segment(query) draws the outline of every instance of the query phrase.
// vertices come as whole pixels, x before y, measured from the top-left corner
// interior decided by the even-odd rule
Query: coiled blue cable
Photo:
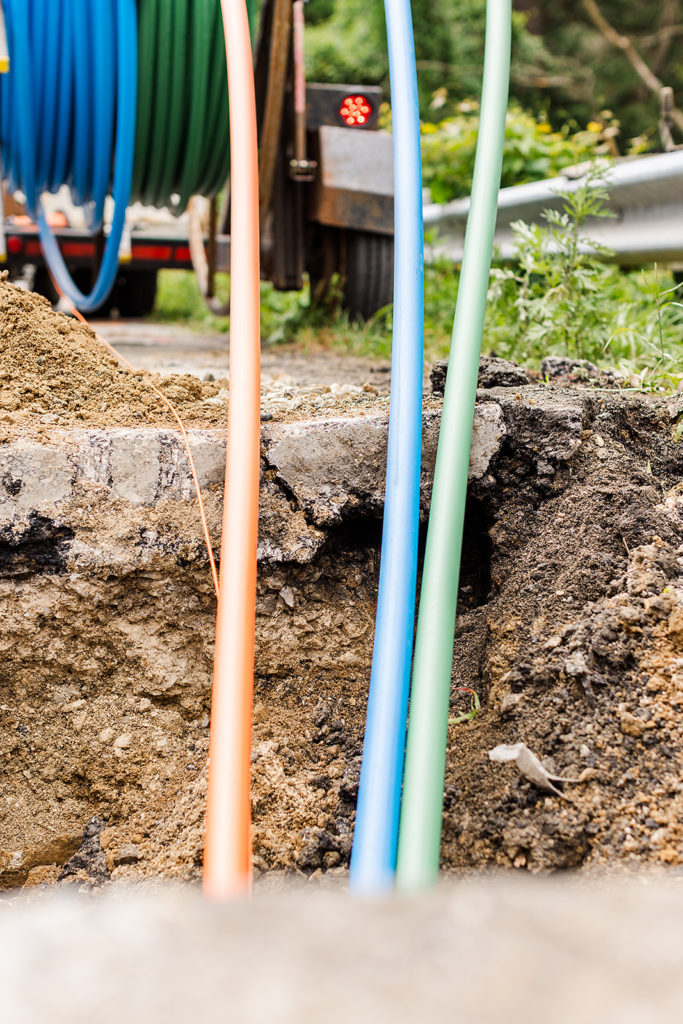
[[[419,109],[410,0],[385,0],[392,102],[395,191],[395,255],[392,372],[386,487],[378,600],[369,699],[351,865],[351,889],[374,894],[391,888],[394,882],[414,625],[419,521],[422,415],[423,333],[423,236]]]
[[[119,250],[131,188],[135,138],[137,90],[137,10],[135,0],[31,0],[3,0],[12,70],[2,80],[0,141],[4,173],[11,189],[24,192],[28,214],[37,221],[45,259],[59,288],[75,306],[87,313],[104,303],[117,277]],[[88,227],[95,232],[102,227],[105,202],[113,176],[114,213],[98,276],[88,296],[75,286],[44,214],[40,197],[43,191],[55,191],[63,184],[69,184],[76,203],[84,206]]]

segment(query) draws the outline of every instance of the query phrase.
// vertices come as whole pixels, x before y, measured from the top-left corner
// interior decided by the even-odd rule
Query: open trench
[[[674,865],[683,861],[683,487],[683,448],[674,441],[677,401],[607,389],[530,383],[521,370],[489,364],[480,380],[470,472],[470,487],[453,674],[453,719],[470,706],[461,686],[474,687],[483,707],[475,719],[450,725],[442,865],[459,872],[496,865],[538,871],[607,865]],[[215,600],[183,449],[176,431],[157,426],[58,429],[48,438],[16,434],[0,447],[0,759],[0,886],[198,876],[201,862]],[[379,556],[387,418],[386,403],[263,423],[253,763],[253,843],[256,874],[275,871],[312,875],[345,872],[351,847],[371,654]],[[214,539],[218,543],[224,448],[222,431],[190,430]],[[501,743],[523,742],[558,774],[582,780],[565,786],[565,797],[543,792],[509,766],[490,763],[487,751]],[[435,393],[425,404],[422,506],[426,521],[441,402]]]

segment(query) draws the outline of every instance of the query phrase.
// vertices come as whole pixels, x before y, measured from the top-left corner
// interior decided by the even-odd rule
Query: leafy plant
[[[456,687],[457,692],[469,693],[471,697],[469,710],[454,717],[449,717],[449,724],[459,724],[466,721],[472,721],[481,710],[481,704],[478,694],[472,689],[468,687]]]
[[[683,310],[683,304],[674,299],[683,286],[679,283],[664,288],[662,284],[662,275],[656,263],[652,272],[642,274],[644,287],[652,299],[651,308],[642,325],[619,328],[609,340],[605,348],[611,347],[621,334],[631,335],[639,341],[646,352],[650,354],[653,361],[639,372],[631,374],[631,384],[650,390],[661,390],[680,389],[683,366],[683,354],[680,347],[680,330],[683,326],[683,316],[676,311]],[[671,328],[679,329],[679,345],[671,344]]]
[[[515,222],[512,227],[515,236],[517,264],[515,268],[494,269],[490,299],[494,305],[512,305],[516,315],[512,325],[519,343],[533,347],[541,340],[547,352],[559,349],[562,353],[588,359],[604,346],[613,310],[601,285],[609,270],[602,261],[613,252],[598,242],[585,236],[584,227],[588,220],[613,216],[606,206],[608,194],[601,171],[593,169],[575,190],[561,193],[562,205],[560,210],[551,209],[542,212],[546,225]]]
[[[586,223],[613,215],[606,206],[608,194],[602,169],[594,167],[575,191],[560,193],[562,209],[544,211],[545,225],[516,222],[513,226],[516,242],[516,266],[492,269],[486,339],[493,350],[522,362],[535,362],[547,354],[563,354],[604,364],[607,358],[628,375],[644,368],[652,375],[681,364],[681,331],[672,296],[677,286],[663,287],[657,271],[626,275],[604,261],[612,251],[587,235]]]
[[[537,369],[546,354],[569,354],[618,369],[633,387],[671,391],[678,388],[683,377],[683,309],[671,273],[656,267],[627,273],[602,260],[608,251],[595,243],[587,244],[581,230],[589,219],[605,215],[606,189],[599,175],[594,173],[577,191],[563,196],[561,209],[547,214],[545,225],[516,224],[517,264],[493,269],[484,332],[482,352],[512,359]],[[391,354],[393,307],[385,307],[364,324],[349,320],[338,300],[330,304],[313,302],[308,286],[300,293],[280,293],[264,282],[261,287],[263,345],[294,343],[305,349],[332,348],[371,358],[388,359]],[[448,353],[459,280],[458,268],[443,257],[425,266],[425,311],[424,351],[427,364]],[[199,329],[228,330],[230,320],[216,318],[205,308],[192,272],[167,270],[160,273],[155,319],[180,320]],[[227,296],[228,275],[219,275],[219,295]]]
[[[568,126],[554,132],[547,121],[539,119],[512,103],[507,111],[502,174],[502,186],[508,186],[555,176],[562,168],[588,160],[607,151],[601,123],[591,122],[586,130],[572,132]],[[440,203],[470,194],[479,120],[479,105],[468,100],[459,104],[454,114],[437,124],[423,123],[422,128],[423,183],[429,187],[433,201]],[[436,93],[433,102],[446,101],[444,94]]]

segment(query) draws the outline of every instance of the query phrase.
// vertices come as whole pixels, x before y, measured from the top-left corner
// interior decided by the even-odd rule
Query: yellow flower
[[[603,129],[602,124],[594,121],[590,121],[587,125],[587,130],[594,133],[600,133]]]
[[[543,123],[538,123],[537,128],[538,132],[543,134],[547,134],[551,132],[551,127],[549,123],[545,122]]]

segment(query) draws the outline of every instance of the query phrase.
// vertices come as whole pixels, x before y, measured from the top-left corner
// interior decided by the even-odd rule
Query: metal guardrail
[[[605,181],[610,193],[608,205],[615,215],[613,219],[597,219],[587,223],[586,235],[615,251],[614,260],[625,267],[655,261],[668,264],[683,263],[683,150],[664,154],[634,158],[614,165],[606,171]],[[584,179],[567,175],[500,190],[497,223],[494,244],[496,258],[506,262],[514,259],[514,239],[511,226],[514,221],[539,222],[545,209],[561,209],[562,201],[557,192],[574,191]],[[428,204],[424,207],[425,230],[436,229],[438,234],[429,247],[428,258],[445,257],[457,263],[462,259],[464,235],[469,206],[469,197],[442,205]]]

